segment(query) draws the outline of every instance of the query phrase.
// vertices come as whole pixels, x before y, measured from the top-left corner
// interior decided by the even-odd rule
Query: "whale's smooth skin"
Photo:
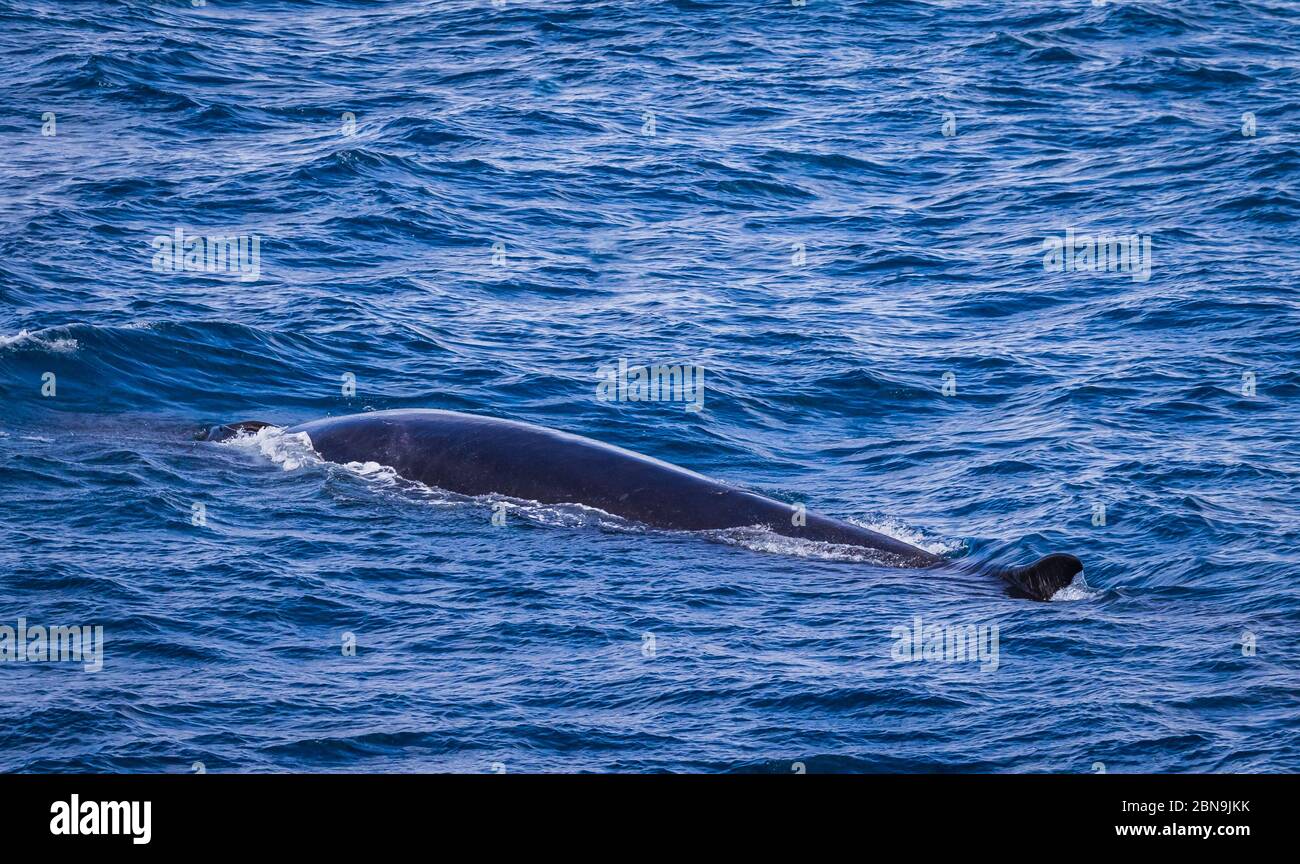
[[[393,410],[320,419],[288,428],[287,434],[305,433],[319,456],[335,463],[372,462],[390,467],[403,477],[466,496],[498,495],[550,504],[581,504],[657,528],[694,531],[759,526],[790,538],[860,547],[883,553],[881,562],[899,567],[938,568],[952,562],[892,537],[833,518],[802,512],[791,505],[710,479],[692,471],[606,443],[528,423],[442,410]],[[1029,599],[1047,600],[1083,568],[1076,557],[1056,553],[1025,567],[1002,568],[996,573]],[[214,427],[198,437],[218,440],[268,425],[257,421]]]

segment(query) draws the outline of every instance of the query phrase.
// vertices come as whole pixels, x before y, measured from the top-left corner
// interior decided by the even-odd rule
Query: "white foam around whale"
[[[307,465],[320,465],[325,461],[312,447],[309,437],[304,433],[289,434],[282,427],[266,426],[254,432],[243,432],[219,443],[227,446],[257,452],[286,471],[292,471]]]
[[[891,537],[939,556],[946,556],[962,550],[965,545],[962,541],[934,539],[892,517],[871,520],[849,517],[844,521]]]
[[[837,544],[790,537],[775,532],[764,526],[748,526],[744,527],[698,532],[727,544],[739,546],[756,551],[812,559],[866,563],[880,566],[897,567],[903,563],[901,558],[886,551],[845,544]]]
[[[1049,598],[1051,602],[1073,602],[1096,599],[1101,596],[1102,592],[1092,588],[1086,583],[1083,572],[1077,573],[1071,583],[1061,588]]]

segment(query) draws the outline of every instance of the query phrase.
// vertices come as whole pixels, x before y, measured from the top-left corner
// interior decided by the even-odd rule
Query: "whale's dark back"
[[[808,514],[801,522],[792,506],[718,482],[691,471],[602,442],[520,422],[438,410],[398,410],[323,419],[290,428],[289,433],[305,432],[321,457],[333,462],[375,462],[392,467],[399,475],[463,495],[501,495],[547,503],[579,503],[656,527],[680,530],[707,530],[760,525],[787,536],[873,548],[894,557],[899,565],[936,564],[942,559],[901,541],[839,520]]]
[[[394,468],[401,476],[464,495],[496,494],[548,503],[577,502],[616,513],[631,509],[666,527],[693,529],[716,527],[704,507],[683,507],[686,497],[725,495],[724,487],[692,472],[596,441],[522,423],[443,411],[394,411],[325,419],[290,428],[289,433],[306,432],[317,452],[327,460],[341,463],[374,461]]]

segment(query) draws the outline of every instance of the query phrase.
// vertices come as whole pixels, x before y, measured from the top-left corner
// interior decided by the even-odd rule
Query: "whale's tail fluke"
[[[1009,583],[1019,592],[1032,599],[1044,601],[1050,600],[1057,591],[1071,583],[1075,575],[1082,571],[1083,563],[1071,554],[1055,553],[1046,556],[1031,564],[1017,567],[1006,567],[999,572],[1000,576]]]
[[[259,421],[242,421],[244,422],[212,426],[199,431],[195,436],[195,440],[212,441],[223,441],[244,433],[254,432],[271,424]]]

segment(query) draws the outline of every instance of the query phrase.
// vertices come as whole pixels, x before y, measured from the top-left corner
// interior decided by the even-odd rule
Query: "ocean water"
[[[1292,2],[693,2],[75,2],[0,0],[0,626],[102,626],[102,663],[0,661],[0,770],[24,772],[1267,772],[1300,770],[1300,457],[1300,71],[1300,9]],[[380,465],[332,466],[275,428],[223,445],[192,440],[204,425],[252,418],[284,426],[320,416],[405,407],[444,408],[523,420],[594,437],[902,537],[951,557],[1008,564],[1063,550],[1085,561],[1084,577],[1047,604],[1011,599],[995,579],[893,569],[752,530],[709,536],[656,531],[575,507],[511,506],[495,526],[492,505],[404,482]],[[598,368],[616,362],[703,366],[705,402],[598,400]],[[982,662],[900,659],[899,630],[972,626],[998,649]],[[164,254],[175,234],[247,238],[243,272],[193,272]],[[1115,272],[1088,270],[1097,236],[1126,237]]]

